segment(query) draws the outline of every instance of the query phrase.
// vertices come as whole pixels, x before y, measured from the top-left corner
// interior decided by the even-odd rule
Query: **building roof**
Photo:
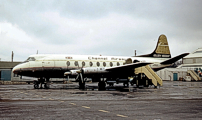
[[[184,56],[185,60],[187,58],[197,58],[201,57],[202,59],[202,48],[199,48],[192,53],[185,57]]]
[[[163,69],[166,70],[176,72],[183,72],[184,71],[185,72],[189,69],[185,68],[167,68]]]
[[[0,69],[11,69],[18,64],[22,62],[12,62],[4,61],[0,61]]]

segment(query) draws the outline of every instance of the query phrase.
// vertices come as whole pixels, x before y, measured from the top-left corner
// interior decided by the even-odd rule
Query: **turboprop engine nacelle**
[[[107,73],[110,71],[106,71],[105,68],[95,67],[91,68],[83,68],[80,70],[70,70],[70,72],[66,72],[63,74],[67,76],[68,75],[78,75],[79,73],[86,74],[98,74],[103,73]]]
[[[83,68],[82,70],[83,74],[96,74],[97,73],[98,74],[103,73],[107,73],[110,71],[106,71],[105,68],[98,67],[94,67],[92,68]]]
[[[66,72],[63,74],[67,76],[68,75],[78,75],[78,71],[80,70],[70,70],[70,72]]]

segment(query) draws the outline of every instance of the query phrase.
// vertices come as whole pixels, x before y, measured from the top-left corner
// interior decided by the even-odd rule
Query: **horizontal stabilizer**
[[[161,64],[171,64],[186,56],[190,53],[184,53],[182,54],[177,56],[169,59],[160,63]]]

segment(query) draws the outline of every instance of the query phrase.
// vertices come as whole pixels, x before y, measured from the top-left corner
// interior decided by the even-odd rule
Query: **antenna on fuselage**
[[[135,57],[136,55],[136,49],[135,51]]]
[[[38,49],[37,52],[36,54],[38,54]]]

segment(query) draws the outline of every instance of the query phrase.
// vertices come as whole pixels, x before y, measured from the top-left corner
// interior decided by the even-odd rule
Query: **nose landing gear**
[[[39,84],[41,89],[43,88],[42,85],[43,84],[44,84],[44,88],[47,89],[51,88],[50,87],[50,85],[49,78],[43,79],[45,78],[39,78],[38,81],[34,81],[34,89],[39,89]]]

